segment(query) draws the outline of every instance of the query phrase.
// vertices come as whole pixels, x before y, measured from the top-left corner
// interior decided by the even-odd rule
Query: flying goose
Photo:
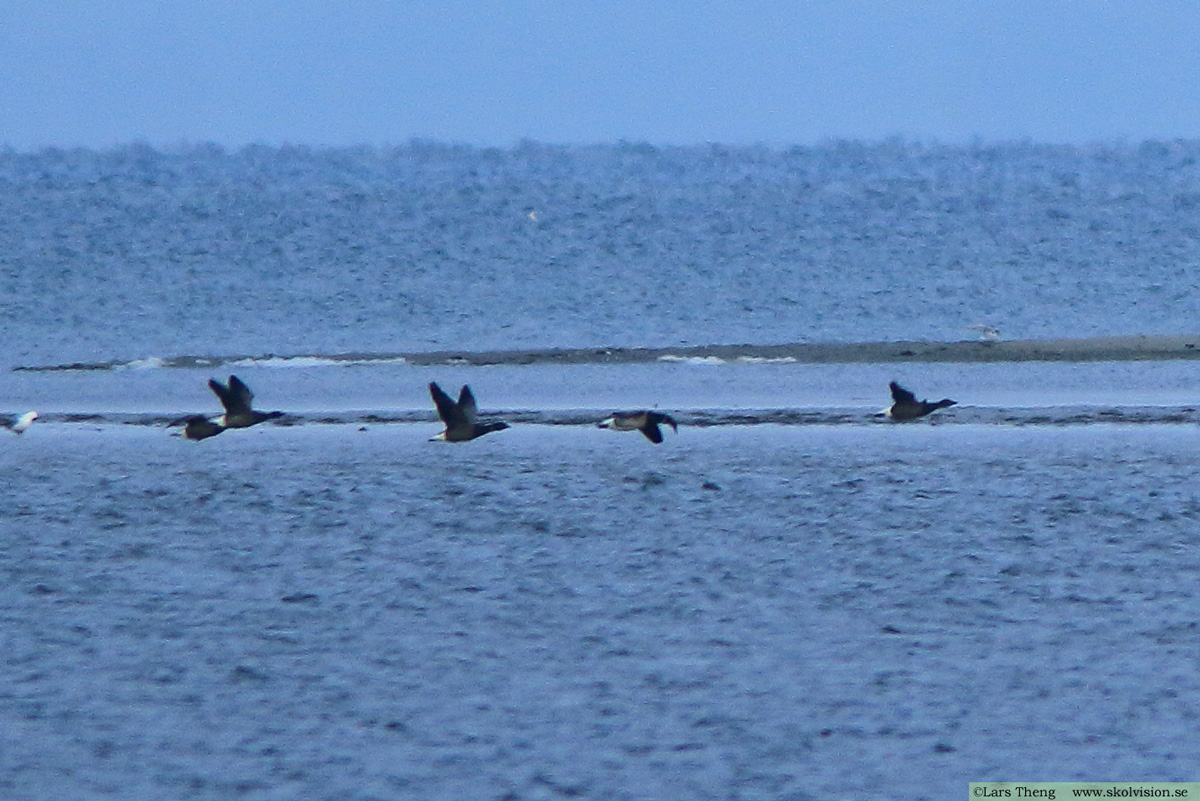
[[[506,422],[498,421],[481,424],[476,422],[477,416],[477,406],[476,401],[468,385],[463,385],[457,403],[441,389],[436,382],[430,382],[429,389],[439,416],[445,426],[445,430],[431,439],[452,442],[468,441],[492,432],[503,430],[511,427]]]
[[[225,426],[202,415],[190,415],[180,422],[185,423],[183,434],[187,439],[198,441],[215,436],[226,430]]]
[[[668,425],[677,433],[677,423],[671,416],[657,411],[639,410],[628,412],[616,412],[606,419],[597,424],[599,428],[606,428],[619,431],[626,431],[639,430],[653,443],[658,444],[663,442],[663,435],[659,425],[664,424]]]
[[[39,416],[36,411],[29,411],[18,416],[7,416],[0,417],[0,426],[8,429],[19,435],[23,433]]]
[[[884,411],[888,418],[897,421],[905,421],[919,418],[939,409],[956,405],[956,401],[947,398],[936,402],[925,400],[918,401],[913,393],[893,381],[889,385],[893,400],[893,404]]]
[[[276,411],[266,413],[252,409],[251,402],[254,396],[248,386],[234,375],[230,375],[228,385],[211,378],[207,384],[218,397],[226,410],[219,423],[225,428],[246,428],[269,419],[282,417],[284,412]]]

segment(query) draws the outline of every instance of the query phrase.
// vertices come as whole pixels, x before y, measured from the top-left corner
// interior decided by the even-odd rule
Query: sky
[[[232,148],[254,143],[326,146],[402,144],[414,139],[506,147],[524,140],[566,144],[634,141],[655,144],[811,144],[836,139],[954,142],[1027,140],[1069,144],[1200,137],[1200,4],[1190,0],[954,0],[783,2],[775,0],[644,0],[457,0],[450,2],[387,2],[383,0],[7,0],[0,16],[0,148],[107,147],[140,141],[158,147],[209,142]]]

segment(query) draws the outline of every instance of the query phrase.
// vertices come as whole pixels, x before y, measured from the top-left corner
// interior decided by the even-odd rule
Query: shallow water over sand
[[[1,511],[6,714],[0,770],[8,797],[281,797],[785,797],[864,795],[888,787],[914,798],[952,797],[971,780],[1105,778],[1185,780],[1197,759],[1194,618],[1200,500],[1193,477],[1200,436],[1191,425],[964,426],[688,427],[657,448],[637,436],[581,427],[522,426],[460,447],[426,442],[433,425],[259,427],[195,445],[144,427],[51,425],[3,443],[0,472],[11,498]]]
[[[6,347],[0,357],[0,411],[43,413],[24,435],[0,434],[0,798],[541,799],[956,797],[974,780],[1190,780],[1198,760],[1197,581],[1197,360],[1200,146],[1184,142],[1091,148],[1015,145],[948,147],[890,142],[783,149],[523,146],[505,151],[418,144],[389,149],[193,148],[0,154],[0,300]],[[194,443],[169,435],[172,419],[221,412],[206,380],[243,377],[260,409],[285,411],[280,421]],[[514,426],[463,446],[439,444],[427,382],[473,386],[482,415]],[[594,427],[609,412],[633,407],[670,411],[682,424],[662,445]],[[959,404],[911,425],[882,421],[888,380]],[[975,323],[999,328],[997,342],[976,341]],[[102,369],[10,370],[80,364]]]
[[[1106,422],[1186,422],[1196,420],[1200,364],[1192,360],[1104,362],[924,363],[833,364],[717,362],[691,360],[626,364],[450,365],[418,366],[387,361],[366,364],[267,362],[223,366],[219,369],[146,368],[122,370],[18,372],[0,373],[0,391],[12,410],[38,409],[41,425],[67,422],[163,425],[186,414],[218,415],[221,408],[205,381],[235,373],[253,388],[257,408],[287,412],[282,424],[424,422],[436,420],[427,387],[431,380],[450,388],[471,384],[483,414],[521,423],[588,425],[622,408],[660,408],[689,425],[721,425],[766,422],[793,424],[862,424],[881,422],[874,415],[891,401],[886,384],[895,379],[925,398],[952,397],[959,405],[930,419],[938,423],[1051,424]]]

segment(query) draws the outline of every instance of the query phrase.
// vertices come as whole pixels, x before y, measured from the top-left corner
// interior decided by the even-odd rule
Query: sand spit
[[[153,360],[155,366],[165,368],[213,368],[225,365],[284,364],[311,366],[315,361],[331,364],[395,362],[419,366],[481,366],[539,364],[630,364],[669,361],[703,364],[780,362],[808,364],[856,363],[994,363],[1039,361],[1074,362],[1200,359],[1200,334],[1194,335],[1145,335],[1065,339],[936,342],[914,341],[843,343],[797,343],[774,345],[714,345],[656,348],[580,348],[476,351],[430,351],[426,352],[200,356],[188,355]],[[58,371],[126,369],[130,361],[17,366],[13,371]],[[144,365],[148,360],[138,359],[137,364]]]
[[[404,355],[414,366],[453,363],[472,365],[507,365],[529,363],[579,364],[584,363],[643,363],[657,361],[693,361],[697,363],[769,361],[809,364],[838,363],[893,363],[916,362],[971,363],[1041,361],[1115,361],[1200,359],[1200,335],[1182,336],[1137,336],[1073,339],[936,342],[911,341],[847,343],[799,343],[776,345],[721,345],[663,348],[635,348],[569,349],[464,353],[436,352]]]

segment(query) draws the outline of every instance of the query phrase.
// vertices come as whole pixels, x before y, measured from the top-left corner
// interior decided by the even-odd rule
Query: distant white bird
[[[1001,333],[994,327],[981,323],[977,323],[967,326],[969,329],[978,332],[982,340],[991,342],[999,339]]]
[[[22,434],[39,416],[36,411],[29,411],[19,416],[5,416],[0,419],[0,425],[12,431],[16,434]]]

